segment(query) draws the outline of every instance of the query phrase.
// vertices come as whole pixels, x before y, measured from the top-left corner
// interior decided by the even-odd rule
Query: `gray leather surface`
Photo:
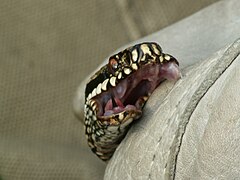
[[[237,57],[234,61],[224,72],[210,88],[200,101],[194,111],[190,118],[181,143],[180,152],[179,151],[176,167],[176,179],[188,179],[195,176],[198,179],[240,179],[240,158],[239,160],[240,152],[240,107],[240,83],[239,79],[240,75],[240,39],[236,45],[228,53],[226,58],[222,58],[221,55],[217,55],[218,64],[224,64],[238,53]],[[218,70],[213,67],[209,75],[213,75]],[[210,63],[214,61],[213,59]],[[219,61],[224,61],[223,63]]]
[[[131,43],[130,45],[145,41],[154,41],[159,42],[165,52],[172,54],[177,57],[183,70],[183,78],[175,84],[172,82],[165,82],[154,93],[146,105],[144,111],[144,116],[132,128],[117,150],[107,166],[104,179],[189,179],[193,178],[206,179],[212,179],[213,177],[233,179],[239,175],[238,162],[236,158],[239,154],[237,143],[238,137],[236,133],[239,130],[236,124],[227,122],[217,126],[213,115],[219,115],[219,112],[230,114],[231,106],[238,101],[232,101],[230,93],[238,88],[235,75],[237,71],[237,60],[227,69],[230,74],[226,74],[226,70],[222,75],[214,76],[216,68],[222,71],[228,64],[239,52],[239,47],[232,50],[228,57],[225,52],[227,48],[217,51],[231,43],[239,37],[240,18],[240,3],[236,0],[230,0],[228,1],[221,1],[187,18],[152,35]],[[74,109],[79,118],[83,118],[84,89],[87,79],[79,87],[77,94],[74,100]],[[210,111],[213,109],[208,107],[211,102],[205,102],[206,105],[201,105],[204,99],[211,100],[206,95],[211,92],[216,96],[210,98],[217,101],[213,102],[214,106],[224,102],[229,102],[224,106],[219,108],[215,107],[215,111],[211,116],[207,117],[206,111]],[[227,86],[219,91],[221,83],[217,84],[221,80],[230,85],[237,84],[229,93]],[[229,134],[230,130],[235,125],[235,130],[229,137],[224,140],[224,134]],[[219,133],[219,129],[225,125],[229,130]],[[219,65],[218,64],[224,57],[230,61]],[[222,100],[219,99],[215,92],[222,92]],[[225,159],[222,158],[224,152],[228,152]],[[222,122],[227,121],[224,114]],[[204,82],[208,82],[206,86],[202,86]],[[201,87],[209,87],[201,91]],[[202,115],[194,116],[197,112]],[[186,68],[189,64],[194,66]],[[193,99],[196,104],[191,104]],[[216,87],[215,91],[210,90]],[[227,146],[230,141],[231,146]],[[205,97],[200,99],[201,95]],[[235,106],[234,112],[237,112]],[[125,45],[122,49],[129,45]]]
[[[178,1],[160,0],[140,0],[136,1],[128,0],[79,1],[55,0],[22,0],[16,1],[0,0],[0,134],[0,180],[34,180],[38,179],[51,180],[69,179],[96,180],[103,179],[104,172],[106,164],[101,161],[92,153],[87,145],[82,124],[74,116],[72,110],[72,100],[77,87],[82,80],[111,52],[117,48],[141,37],[161,29],[219,0],[203,0],[199,1],[185,0]]]

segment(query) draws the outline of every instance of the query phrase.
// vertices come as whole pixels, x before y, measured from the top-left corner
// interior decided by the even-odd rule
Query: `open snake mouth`
[[[174,61],[170,61],[162,64],[154,63],[147,64],[143,66],[133,73],[124,79],[119,82],[116,86],[108,89],[107,91],[100,94],[94,98],[95,102],[96,102],[98,107],[97,116],[100,117],[105,118],[110,116],[114,116],[123,112],[137,112],[138,110],[141,114],[142,108],[149,97],[159,84],[166,79],[171,80],[175,80],[179,79],[181,75],[179,70],[178,63]]]
[[[156,88],[165,80],[178,80],[181,76],[177,60],[171,55],[163,53],[161,48],[156,42],[144,42],[127,48],[109,57],[108,63],[102,67],[92,76],[86,86],[85,93],[85,105],[84,109],[85,117],[85,131],[89,145],[93,152],[100,158],[105,161],[111,158],[115,150],[121,141],[125,136],[132,122],[140,118],[143,112],[144,105]]]

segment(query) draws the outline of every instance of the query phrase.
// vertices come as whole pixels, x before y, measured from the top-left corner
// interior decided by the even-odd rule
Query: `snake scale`
[[[104,66],[94,75],[90,79],[86,86],[85,93],[85,105],[84,109],[85,121],[85,131],[90,148],[99,158],[105,161],[109,160],[117,147],[126,134],[132,122],[141,117],[144,105],[156,87],[165,79],[176,80],[180,78],[179,63],[173,56],[163,53],[161,48],[156,42],[144,42],[130,47],[110,57],[108,63]]]

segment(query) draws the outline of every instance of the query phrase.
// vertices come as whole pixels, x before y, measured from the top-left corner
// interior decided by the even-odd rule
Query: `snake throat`
[[[86,87],[85,95],[86,99],[84,111],[85,113],[85,130],[88,143],[92,151],[101,159],[105,161],[109,160],[117,147],[126,134],[132,122],[140,118],[143,112],[144,105],[156,88],[165,80],[178,80],[181,76],[177,60],[173,56],[162,53],[162,49],[158,44],[149,42],[151,43],[142,43],[128,48],[114,55],[109,58],[109,63],[101,68],[90,80]]]

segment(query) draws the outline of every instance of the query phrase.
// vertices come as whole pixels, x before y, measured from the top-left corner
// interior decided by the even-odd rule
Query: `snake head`
[[[86,97],[85,110],[85,118],[86,132],[90,146],[95,148],[94,152],[101,153],[97,155],[103,159],[109,159],[115,149],[117,144],[122,140],[131,122],[141,117],[144,105],[152,93],[158,86],[161,82],[167,79],[172,80],[178,80],[181,76],[178,61],[171,55],[163,53],[161,47],[155,43],[141,43],[126,49],[110,57],[108,64],[103,67],[93,76],[88,84],[87,84],[85,93]]]
[[[88,84],[86,91],[86,99],[89,100],[94,101],[96,105],[96,115],[103,125],[118,125],[130,118],[137,119],[141,116],[143,106],[156,87],[165,79],[174,80],[180,77],[179,65],[177,60],[173,56],[162,53],[160,46],[155,43],[143,43],[128,48],[110,57],[108,64],[101,69]]]

